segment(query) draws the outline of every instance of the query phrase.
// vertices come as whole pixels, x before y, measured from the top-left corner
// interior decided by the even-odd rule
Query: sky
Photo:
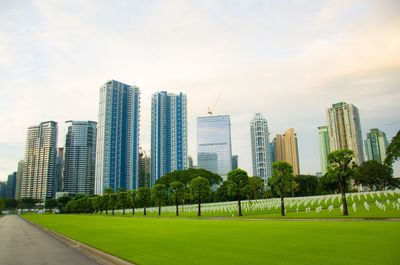
[[[196,163],[196,117],[206,116],[208,107],[214,108],[214,113],[231,116],[233,154],[239,155],[239,166],[252,174],[249,124],[255,113],[260,112],[267,119],[271,137],[293,127],[297,133],[301,174],[320,172],[319,148],[317,126],[326,125],[326,110],[334,103],[342,101],[354,104],[360,111],[363,138],[371,128],[378,128],[384,131],[390,141],[400,127],[400,1],[371,0],[295,1],[251,1],[221,0],[109,1],[72,0],[66,1],[39,1],[0,0],[0,134],[0,180],[6,180],[8,174],[16,170],[18,161],[24,158],[24,149],[27,127],[48,120],[58,121],[59,127],[58,145],[62,147],[66,120],[97,120],[99,87],[111,78],[141,88],[141,113],[140,146],[150,152],[150,111],[151,95],[158,91],[185,92],[188,100],[188,137],[189,153]],[[398,162],[395,166],[396,175],[400,175]]]

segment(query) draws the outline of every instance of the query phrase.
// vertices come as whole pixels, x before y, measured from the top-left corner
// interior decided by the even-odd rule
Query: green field
[[[213,219],[136,217],[130,218],[116,216],[112,217],[83,215],[23,215],[27,219],[99,249],[123,258],[136,264],[209,264],[326,264],[399,264],[400,256],[398,249],[400,242],[400,222],[374,221],[290,221],[268,220]]]

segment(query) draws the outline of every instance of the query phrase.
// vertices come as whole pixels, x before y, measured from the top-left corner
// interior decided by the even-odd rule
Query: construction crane
[[[215,103],[212,108],[208,107],[208,112],[206,112],[210,115],[213,115],[214,111],[215,108],[221,96],[222,92],[222,90],[220,90],[219,94]]]

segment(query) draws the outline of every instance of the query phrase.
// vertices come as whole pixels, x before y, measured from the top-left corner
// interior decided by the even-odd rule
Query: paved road
[[[79,265],[96,265],[100,264],[93,261],[72,247],[68,246],[54,238],[34,227],[18,217],[14,215],[9,215],[0,218],[0,265],[64,265],[68,264]]]

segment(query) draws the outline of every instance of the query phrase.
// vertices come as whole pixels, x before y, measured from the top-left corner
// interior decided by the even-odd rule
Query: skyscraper
[[[256,113],[251,121],[250,127],[252,154],[253,176],[257,176],[261,178],[265,181],[272,175],[272,166],[270,148],[269,132],[268,127],[267,121],[260,113]]]
[[[53,121],[47,121],[41,123],[37,126],[28,127],[25,151],[25,155],[21,191],[21,198],[32,198],[45,200],[46,198],[53,197],[54,193],[53,186],[56,155],[57,131],[57,123]]]
[[[288,128],[283,135],[277,134],[274,140],[274,144],[275,150],[274,149],[275,157],[275,161],[284,161],[292,165],[293,169],[293,172],[295,176],[300,174],[299,161],[298,149],[297,136],[293,128]]]
[[[332,105],[332,108],[327,109],[328,127],[328,134],[330,145],[330,151],[345,149],[353,150],[356,164],[360,165],[364,160],[362,140],[361,127],[359,113],[358,109],[354,105],[345,103],[346,102],[341,102]]]
[[[17,172],[14,172],[8,175],[6,190],[6,196],[4,197],[11,199],[15,199],[16,197],[16,182]]]
[[[320,159],[321,169],[321,173],[324,174],[327,172],[328,160],[328,156],[330,153],[329,139],[328,132],[328,127],[326,126],[322,126],[318,127],[318,132],[320,151]]]
[[[2,199],[6,197],[6,192],[7,182],[5,181],[0,181],[0,198],[2,198]]]
[[[64,190],[72,194],[81,194],[94,195],[95,164],[96,146],[96,136],[97,132],[96,127],[97,123],[93,121],[66,121],[64,156],[65,159],[64,164],[63,184]]]
[[[54,185],[54,189],[56,193],[59,192],[64,191],[64,166],[65,162],[64,153],[65,148],[63,147],[58,147],[57,150],[55,168],[55,176],[54,180],[55,184]]]
[[[139,150],[139,176],[138,187],[150,187],[150,174],[151,160],[149,156],[147,155],[145,151],[141,150],[141,147]]]
[[[95,194],[101,195],[107,187],[115,191],[121,188],[127,190],[136,189],[138,182],[138,164],[139,142],[139,128],[140,96],[139,87],[132,86],[113,80],[105,83],[100,89],[99,111],[97,133],[96,156],[95,179]]]
[[[20,160],[18,163],[17,175],[16,180],[16,193],[15,195],[16,199],[20,199],[21,197],[21,192],[22,182],[23,174],[24,160]]]
[[[213,116],[197,117],[197,150],[198,168],[202,168],[218,174],[225,179],[226,179],[228,172],[232,170],[232,157],[231,134],[230,115],[221,115],[217,116]]]
[[[375,160],[381,163],[383,163],[386,157],[386,149],[388,145],[388,142],[385,133],[376,128],[372,128],[367,134],[367,137],[365,141],[365,145],[367,158],[369,160]]]
[[[155,93],[152,97],[151,120],[151,186],[153,186],[158,179],[166,174],[176,170],[182,170],[187,169],[187,111],[187,106],[186,95],[182,93],[176,94],[163,91]]]

